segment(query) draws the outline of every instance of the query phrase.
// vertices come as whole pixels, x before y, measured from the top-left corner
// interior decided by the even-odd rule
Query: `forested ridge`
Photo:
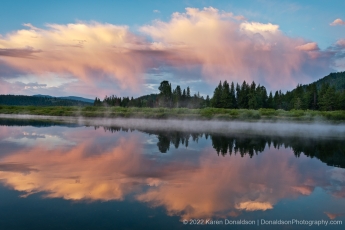
[[[92,105],[89,103],[75,100],[63,99],[53,97],[35,96],[13,95],[0,95],[0,105],[27,106],[79,106],[83,106]]]
[[[183,90],[178,84],[174,90],[168,81],[162,81],[158,89],[161,93],[142,96],[136,99],[127,97],[106,96],[103,101],[96,97],[93,105],[98,106],[144,107],[190,108],[204,108],[209,107],[235,109],[257,109],[264,108],[290,110],[294,109],[299,110],[320,110],[324,111],[345,110],[345,72],[339,72],[337,73],[332,73],[325,77],[315,82],[308,85],[304,85],[298,84],[296,88],[291,91],[284,93],[280,90],[273,92],[267,92],[266,87],[254,82],[248,84],[245,80],[241,85],[233,82],[229,83],[226,81],[222,82],[220,81],[211,98],[207,94],[206,99],[198,93],[191,95],[190,86]]]
[[[337,91],[341,91],[345,89],[345,70],[344,72],[332,73],[331,73],[323,78],[316,81],[315,83],[318,89],[320,89],[322,85],[327,83],[331,85],[332,86],[334,86]],[[307,85],[303,86],[306,87]]]

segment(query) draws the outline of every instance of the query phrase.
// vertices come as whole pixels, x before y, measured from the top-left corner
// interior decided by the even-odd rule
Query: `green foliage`
[[[171,107],[172,101],[172,93],[171,84],[167,81],[162,81],[160,84],[159,88],[158,88],[160,92],[159,96],[158,106],[167,107]]]
[[[4,105],[27,106],[31,105],[32,106],[84,106],[91,105],[91,103],[80,101],[66,99],[62,99],[53,97],[38,97],[34,96],[12,95],[0,95],[0,105]]]
[[[323,84],[319,93],[319,106],[320,110],[334,110],[338,107],[339,107],[338,103],[339,99],[339,94],[336,93],[335,87],[332,86],[332,87],[327,83],[325,84]]]
[[[213,96],[211,100],[211,106],[217,108],[222,108],[222,97],[223,87],[221,81],[220,81],[219,85],[215,88]]]
[[[315,84],[318,89],[321,89],[322,85],[327,84],[328,84],[332,87],[333,86],[337,92],[340,92],[344,90],[345,88],[345,71],[343,72],[331,73],[323,78],[315,82]]]
[[[178,108],[150,108],[128,107],[104,107],[88,106],[84,107],[70,106],[54,106],[50,107],[30,106],[8,106],[2,105],[0,108],[0,114],[21,114],[42,115],[65,116],[101,117],[106,117],[111,118],[122,117],[126,118],[130,117],[137,118],[150,118],[165,119],[169,118],[174,119],[208,119],[237,120],[257,120],[261,119],[265,120],[269,119],[292,120],[298,120],[307,121],[318,120],[341,121],[345,121],[345,110],[331,111],[296,110],[290,110],[290,111],[262,108],[258,110],[240,109],[235,109],[215,108],[209,107],[200,109]]]

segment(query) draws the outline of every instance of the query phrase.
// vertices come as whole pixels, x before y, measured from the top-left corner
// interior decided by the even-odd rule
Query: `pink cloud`
[[[339,40],[335,43],[341,47],[344,47],[345,49],[345,39],[341,39]]]
[[[250,211],[255,211],[260,210],[265,211],[269,209],[273,209],[273,207],[271,203],[267,202],[260,202],[250,201],[246,201],[235,205],[236,209]]]
[[[138,195],[138,200],[149,203],[154,206],[165,206],[169,215],[181,215],[181,219],[198,218],[208,218],[212,217],[223,218],[227,217],[231,213],[241,211],[263,211],[274,209],[275,204],[282,199],[290,198],[294,198],[306,195],[310,195],[316,184],[320,185],[326,181],[324,176],[317,171],[314,175],[315,170],[309,171],[304,175],[299,167],[295,164],[291,167],[293,160],[291,150],[280,150],[285,153],[283,159],[277,161],[275,153],[276,150],[268,149],[262,155],[264,164],[260,165],[256,164],[252,159],[233,155],[231,157],[231,167],[229,167],[229,161],[216,159],[212,155],[213,150],[206,150],[198,168],[182,173],[177,172],[170,177],[168,181],[150,189],[145,193]],[[311,191],[308,193],[301,189],[296,188],[308,187]],[[267,168],[272,169],[276,174],[272,174]],[[248,168],[253,169],[248,173]],[[320,179],[325,181],[320,183]],[[193,184],[188,182],[193,180]],[[327,186],[327,183],[321,186]]]
[[[130,31],[127,26],[120,26],[95,22],[87,23],[82,22],[64,25],[50,24],[45,28],[38,28],[30,24],[24,24],[27,28],[10,33],[0,37],[0,61],[15,70],[43,78],[52,73],[64,76],[69,75],[78,79],[80,84],[86,85],[83,89],[100,88],[104,87],[95,83],[106,82],[108,86],[115,86],[123,92],[141,92],[144,81],[144,75],[154,68],[167,67],[173,74],[179,73],[186,77],[191,73],[212,84],[221,80],[226,80],[238,82],[247,81],[255,81],[265,85],[272,89],[290,89],[300,83],[308,83],[313,80],[311,76],[317,73],[319,77],[330,71],[331,53],[324,53],[318,49],[317,44],[300,38],[292,38],[287,36],[279,30],[279,26],[271,23],[249,22],[242,16],[210,7],[205,9],[187,8],[185,13],[173,13],[170,20],[166,22],[157,20],[151,24],[140,27],[141,34],[136,34]],[[85,94],[91,92],[81,91]]]
[[[259,32],[257,33],[264,32],[269,32],[274,33],[279,31],[279,27],[278,25],[274,25],[270,23],[266,24],[255,22],[250,23],[246,22],[240,24],[240,28],[243,30],[253,32]]]
[[[307,43],[303,45],[297,46],[296,49],[303,51],[314,51],[319,50],[319,48],[316,42],[310,42],[312,43]]]
[[[329,24],[332,26],[341,25],[345,25],[345,21],[341,20],[343,19],[337,18],[339,19],[335,19],[332,23]]]
[[[82,23],[62,25],[54,24],[47,25],[47,29],[39,29],[29,24],[24,24],[29,28],[10,33],[5,36],[0,38],[0,57],[4,62],[13,67],[26,72],[44,76],[48,73],[71,74],[86,82],[100,81],[106,78],[113,80],[123,88],[138,88],[142,80],[141,75],[150,64],[150,59],[145,59],[143,53],[137,52],[143,49],[147,50],[147,44],[143,38],[131,33],[126,26],[117,26],[109,24],[93,23]]]
[[[310,81],[310,65],[315,69],[319,66],[328,70],[329,60],[325,58],[321,59],[319,55],[311,55],[298,51],[295,47],[302,46],[308,42],[299,38],[291,38],[287,36],[279,30],[279,26],[270,23],[266,24],[255,22],[239,22],[228,17],[223,17],[224,13],[220,12],[213,8],[205,8],[202,10],[191,8],[187,8],[185,13],[177,13],[173,14],[171,20],[167,22],[160,21],[156,21],[151,25],[142,26],[141,31],[151,37],[158,44],[166,50],[171,49],[175,55],[167,57],[166,61],[175,67],[188,69],[191,66],[201,66],[203,78],[211,82],[227,79],[242,82],[243,80],[252,81],[263,82],[271,87],[277,89],[282,88],[294,87],[299,83]],[[311,43],[314,49],[316,44]],[[324,70],[319,72],[329,72]]]
[[[340,214],[338,213],[334,213],[324,212],[329,218],[329,219],[333,220],[340,216],[341,216],[345,215],[341,213]]]

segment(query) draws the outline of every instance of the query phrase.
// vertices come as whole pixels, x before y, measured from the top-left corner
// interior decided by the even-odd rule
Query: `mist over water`
[[[226,134],[233,133],[252,135],[258,135],[287,136],[292,136],[328,138],[345,138],[345,123],[340,123],[338,124],[322,122],[305,122],[269,121],[230,121],[208,120],[193,120],[149,119],[117,118],[113,119],[105,118],[64,117],[52,116],[22,115],[7,115],[1,114],[0,118],[22,119],[37,120],[48,120],[72,123],[76,123],[80,125],[103,126],[118,126],[136,129],[144,129],[164,130],[188,132],[202,132]]]

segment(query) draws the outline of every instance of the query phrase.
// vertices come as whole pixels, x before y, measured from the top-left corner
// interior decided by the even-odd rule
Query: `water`
[[[330,138],[322,137],[268,135],[263,129],[263,134],[225,133],[192,133],[144,128],[139,130],[114,126],[88,126],[73,123],[63,124],[55,122],[0,119],[0,229],[181,229],[204,229],[209,228],[232,229],[303,229],[307,228],[344,229],[345,220],[345,143],[343,138]],[[301,221],[328,221],[327,226],[298,224],[274,225],[263,225],[263,222],[276,220],[289,221],[294,219]],[[251,221],[255,225],[229,225],[233,220]],[[330,221],[342,221],[342,224],[330,225]]]

